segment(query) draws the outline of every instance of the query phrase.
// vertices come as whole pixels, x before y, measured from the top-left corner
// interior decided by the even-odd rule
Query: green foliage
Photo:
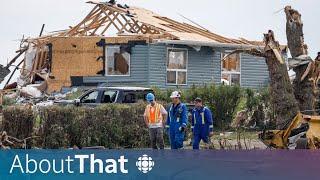
[[[7,131],[10,135],[18,137],[23,139],[31,135],[40,136],[40,138],[35,140],[32,144],[36,147],[45,148],[66,148],[76,146],[80,147],[95,146],[104,146],[107,148],[145,148],[149,146],[149,139],[148,130],[143,119],[143,115],[145,104],[141,103],[139,104],[126,105],[120,104],[111,104],[94,108],[68,106],[64,107],[57,106],[45,107],[38,109],[37,116],[33,116],[32,110],[25,110],[22,108],[6,108],[4,112],[4,126],[3,130]]]
[[[255,92],[251,89],[246,89],[246,95],[247,99],[246,104],[246,108],[250,111],[254,110],[252,109],[258,106],[259,102],[259,96],[255,95]]]
[[[187,101],[190,102],[197,97],[202,98],[205,104],[212,110],[214,115],[215,125],[222,129],[228,128],[230,125],[234,116],[236,107],[237,107],[240,100],[241,95],[241,91],[240,87],[236,86],[226,86],[222,85],[220,86],[210,85],[206,85],[201,87],[193,86],[185,92]]]
[[[39,108],[35,113],[30,109],[26,109],[14,107],[6,107],[4,110],[4,123],[3,130],[5,130],[11,135],[22,139],[32,135],[41,137],[33,141],[34,147],[47,148],[67,148],[75,145],[79,147],[94,146],[104,146],[107,148],[144,148],[149,147],[149,138],[148,129],[145,124],[143,118],[146,103],[128,104],[109,104],[93,108],[69,106],[63,107],[55,106]],[[253,108],[256,100],[250,100],[250,103],[244,100],[240,87],[236,86],[223,86],[208,85],[200,87],[194,86],[187,90],[182,90],[182,102],[191,102],[197,97],[203,98],[204,104],[213,111],[215,124],[219,129],[224,130],[229,128],[237,109],[249,106]],[[160,89],[154,88],[156,99],[166,107],[170,100],[170,95],[173,89],[162,91]],[[267,91],[260,92],[259,99],[264,100],[270,100]],[[258,98],[255,96],[250,96],[250,98]]]
[[[211,108],[214,110],[217,124],[221,129],[229,128],[230,125],[236,112],[235,111],[236,108],[240,100],[241,95],[241,91],[239,86],[227,86],[221,85],[223,86],[219,86],[215,89],[215,93],[213,94],[213,98],[211,103],[213,107]]]
[[[153,90],[157,101],[170,102],[171,102],[170,96],[173,91],[178,91],[182,92],[182,95],[181,100],[184,101],[186,97],[185,96],[183,92],[185,92],[181,89],[171,89],[161,90],[160,88],[156,87],[152,87]]]
[[[3,110],[3,117],[4,117],[0,131],[5,131],[11,136],[15,137],[19,139],[23,139],[29,137],[31,137],[33,132],[34,120],[35,117],[32,109],[30,108],[23,107],[19,106],[13,107],[15,106],[11,106],[9,107],[5,107]],[[27,146],[30,147],[30,142],[28,142]]]
[[[195,98],[199,97],[203,99],[205,105],[209,107],[213,111],[215,123],[215,125],[222,129],[228,128],[230,125],[236,112],[236,108],[237,108],[240,101],[241,95],[241,88],[238,86],[228,86],[220,85],[222,86],[217,86],[213,85],[209,85],[199,86],[193,85],[190,89],[184,90],[180,90],[182,93],[182,102],[192,103]],[[171,89],[163,91],[157,88],[153,88],[156,94],[156,98],[166,102],[170,102],[170,95],[173,90]]]
[[[10,106],[15,104],[16,102],[16,100],[11,98],[5,97],[4,95],[3,100],[3,106]]]
[[[274,108],[272,104],[270,92],[268,88],[263,88],[258,90],[246,89],[245,92],[245,96],[247,100],[246,103],[246,107],[248,111],[253,112],[253,116],[252,119],[256,119],[257,125],[261,127],[264,126],[263,122],[266,116],[269,121],[269,122],[268,126],[273,127],[275,126],[275,122],[273,112],[273,108]]]
[[[152,87],[153,91],[154,91],[154,95],[155,95],[157,101],[166,101],[170,100],[167,98],[169,98],[167,94],[167,91],[164,91],[157,87]]]

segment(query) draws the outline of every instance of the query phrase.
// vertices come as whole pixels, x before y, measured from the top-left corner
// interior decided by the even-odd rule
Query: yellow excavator
[[[320,149],[320,116],[315,116],[305,115],[301,113],[298,113],[286,130],[265,130],[259,134],[259,138],[260,138],[262,142],[270,148],[281,149]]]

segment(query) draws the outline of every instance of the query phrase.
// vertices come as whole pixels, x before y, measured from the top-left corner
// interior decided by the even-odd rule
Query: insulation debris
[[[29,85],[25,87],[22,87],[21,92],[22,95],[27,97],[31,97],[29,96],[37,98],[41,97],[42,94],[40,90],[39,90],[33,85]]]

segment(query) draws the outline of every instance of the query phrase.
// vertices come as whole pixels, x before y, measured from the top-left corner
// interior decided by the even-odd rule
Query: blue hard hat
[[[154,94],[150,93],[148,93],[146,97],[146,99],[148,102],[156,100],[155,99],[155,98]]]

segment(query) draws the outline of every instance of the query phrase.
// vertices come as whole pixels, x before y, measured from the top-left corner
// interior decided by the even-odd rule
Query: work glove
[[[179,131],[182,132],[186,131],[185,130],[185,128],[186,127],[183,126],[179,127]]]

